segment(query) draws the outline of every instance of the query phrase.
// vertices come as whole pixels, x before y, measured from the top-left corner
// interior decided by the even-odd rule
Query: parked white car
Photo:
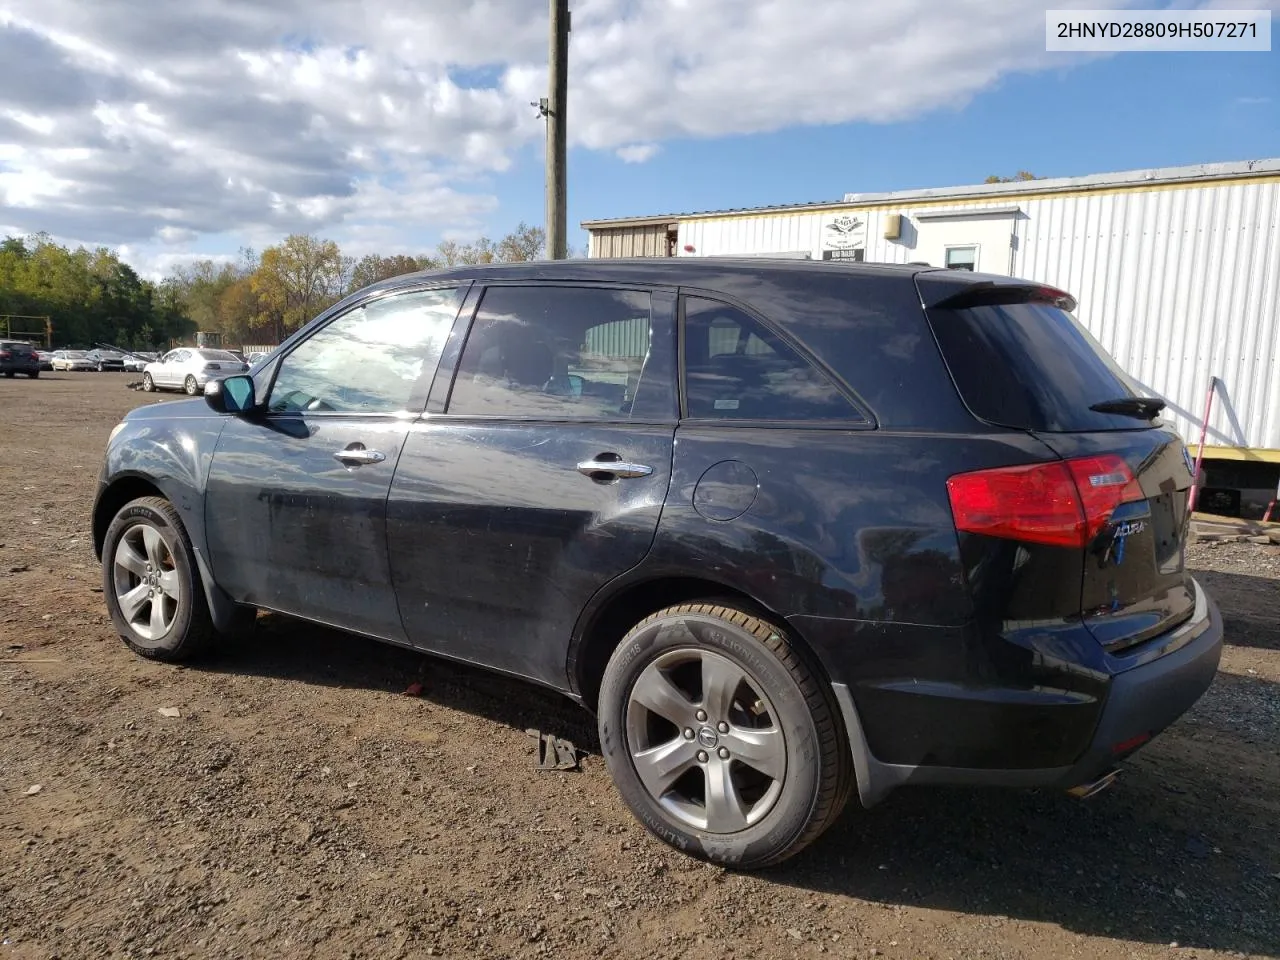
[[[56,350],[50,358],[50,367],[54,371],[96,370],[96,364],[87,356],[87,352],[82,350]]]
[[[240,360],[228,351],[204,348],[184,348],[173,350],[163,355],[158,361],[146,364],[143,370],[142,387],[145,392],[160,389],[180,389],[192,396],[199,394],[208,382],[249,371],[249,365]]]

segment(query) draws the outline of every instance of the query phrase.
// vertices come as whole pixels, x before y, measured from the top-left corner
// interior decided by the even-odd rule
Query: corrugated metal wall
[[[593,258],[644,257],[668,257],[667,228],[665,224],[645,225],[598,230],[593,230],[590,235],[588,256]]]
[[[729,254],[752,255],[809,252],[818,251],[820,240],[821,213],[800,213],[684,221],[680,222],[678,246],[681,255],[685,255],[684,247],[691,244],[694,249],[693,255],[706,256]]]
[[[1096,194],[1026,201],[1022,206],[1027,218],[1018,222],[1015,274],[1064,288],[1080,299],[1079,317],[1131,376],[1166,399],[1184,437],[1196,440],[1210,375],[1221,377],[1223,390],[1215,399],[1208,442],[1213,445],[1280,449],[1280,191],[1278,182],[1254,182],[1183,188]]]
[[[1187,440],[1197,440],[1209,376],[1220,376],[1224,387],[1215,400],[1208,441],[1212,445],[1280,449],[1280,182],[1257,180],[1050,196],[1037,199],[1013,196],[962,205],[973,212],[1017,204],[1013,274],[1068,289],[1079,301],[1078,317],[1134,378],[1169,401],[1168,413]],[[689,219],[680,223],[679,249],[690,243],[698,256],[804,251],[820,260],[822,224],[839,210]],[[922,200],[893,206],[850,208],[868,217],[865,260],[895,263],[917,260],[921,233],[931,228],[909,214],[943,207],[938,201]],[[889,213],[908,214],[901,241],[884,240],[884,218]]]

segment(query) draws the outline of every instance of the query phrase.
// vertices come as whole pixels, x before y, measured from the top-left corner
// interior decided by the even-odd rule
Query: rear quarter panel
[[[819,660],[830,681],[849,685],[877,755],[888,761],[983,765],[988,753],[1004,751],[991,762],[1020,763],[1009,747],[1009,701],[1037,700],[1039,690],[1067,690],[1066,703],[1080,703],[1080,721],[1061,751],[1071,753],[1092,726],[1101,694],[1095,674],[1078,666],[1090,651],[1064,650],[1063,642],[1079,643],[1078,631],[987,620],[975,606],[947,495],[946,478],[963,471],[1056,459],[1041,441],[1017,432],[964,435],[886,431],[697,426],[686,424],[678,428],[671,489],[651,555],[630,577],[696,576],[745,593],[791,627]],[[756,476],[755,491],[718,491],[722,501],[750,505],[733,520],[708,519],[701,482],[707,474],[743,477],[743,466]],[[726,473],[726,460],[743,465]]]

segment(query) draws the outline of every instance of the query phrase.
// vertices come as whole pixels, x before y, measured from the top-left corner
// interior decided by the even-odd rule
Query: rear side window
[[[1139,395],[1131,382],[1105,350],[1072,315],[1053,305],[1038,303],[1019,303],[930,311],[930,322],[957,388],[968,407],[979,419],[998,425],[1044,432],[1082,432],[1100,430],[1130,430],[1153,426],[1148,420],[1090,410],[1092,404]]]
[[[684,381],[687,417],[698,419],[796,421],[818,420],[865,420],[826,376],[755,319],[736,307],[706,298],[688,297],[684,298]]]

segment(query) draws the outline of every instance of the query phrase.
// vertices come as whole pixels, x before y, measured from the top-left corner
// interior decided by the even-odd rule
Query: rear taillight
[[[10,351],[6,350],[0,350],[0,359],[10,359],[12,355]]]
[[[1066,461],[1080,495],[1086,523],[1084,542],[1089,544],[1107,523],[1115,509],[1122,504],[1145,499],[1140,486],[1126,462],[1118,455],[1101,455],[1073,459]]]
[[[1126,462],[1117,455],[1103,455],[1039,464],[999,468],[957,475],[946,481],[956,527],[958,531],[1029,542],[1069,547],[1085,547],[1105,525],[1118,505],[1142,498],[1142,492]]]

